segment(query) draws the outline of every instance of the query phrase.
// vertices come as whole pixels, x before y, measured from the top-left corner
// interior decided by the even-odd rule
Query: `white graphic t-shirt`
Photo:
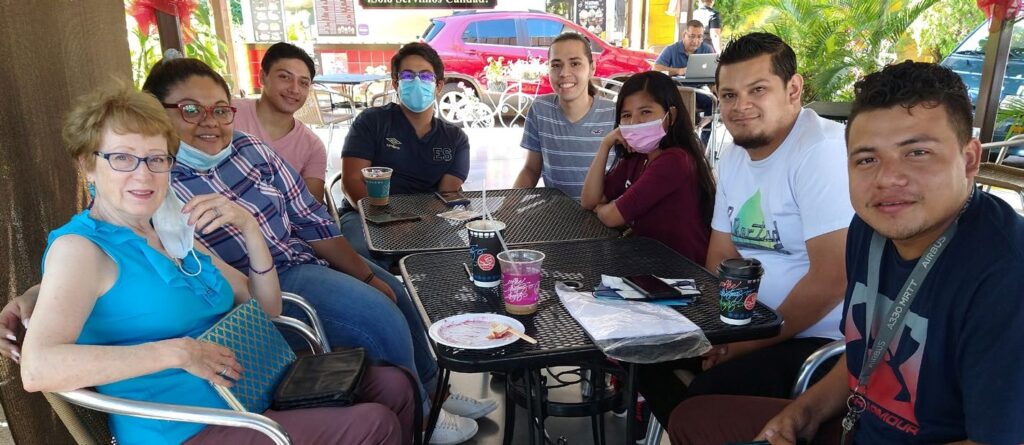
[[[761,161],[752,161],[745,149],[729,142],[721,152],[714,214],[712,224],[713,230],[729,233],[741,256],[759,259],[765,270],[757,298],[770,307],[777,308],[810,267],[805,240],[848,227],[854,212],[849,199],[846,149],[843,125],[820,117],[813,110],[803,109],[789,135],[773,154]],[[839,323],[842,308],[838,306],[821,320],[796,337],[840,338]]]

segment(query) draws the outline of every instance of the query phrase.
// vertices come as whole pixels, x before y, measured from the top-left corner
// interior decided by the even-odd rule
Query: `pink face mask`
[[[662,124],[664,120],[664,118],[638,124],[628,125],[620,125],[619,129],[623,137],[629,146],[637,153],[646,154],[655,150],[658,146],[661,140],[666,135],[666,131]],[[670,116],[667,113],[665,117]]]

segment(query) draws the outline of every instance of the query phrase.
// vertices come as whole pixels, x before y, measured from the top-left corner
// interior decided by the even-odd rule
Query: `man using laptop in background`
[[[681,40],[665,48],[654,64],[654,70],[667,72],[671,76],[686,76],[690,56],[694,54],[714,54],[714,49],[703,42],[704,38],[704,26],[699,20],[692,20],[687,23]]]

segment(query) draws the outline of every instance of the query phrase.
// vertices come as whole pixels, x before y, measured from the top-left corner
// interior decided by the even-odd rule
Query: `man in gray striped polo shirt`
[[[545,186],[558,188],[575,199],[579,200],[586,175],[595,153],[605,135],[614,128],[615,116],[615,102],[593,96],[597,92],[590,82],[595,70],[589,42],[582,35],[575,33],[564,33],[555,39],[549,48],[549,78],[555,93],[538,97],[531,107],[526,118],[521,146],[529,151],[525,164],[514,184],[515,188],[536,187],[539,178],[543,177]]]

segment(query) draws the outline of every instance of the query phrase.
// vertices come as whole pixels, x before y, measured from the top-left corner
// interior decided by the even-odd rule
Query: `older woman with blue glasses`
[[[182,206],[169,187],[179,141],[159,103],[149,95],[122,88],[88,95],[70,112],[63,132],[65,143],[95,191],[93,205],[50,234],[39,291],[18,298],[19,313],[5,309],[3,318],[4,337],[16,341],[10,325],[13,317],[35,315],[24,339],[24,357],[8,343],[2,352],[22,362],[22,380],[27,391],[65,391],[92,386],[102,393],[134,400],[223,409],[229,408],[211,384],[228,386],[251,370],[243,369],[228,348],[195,340],[235,306],[254,298],[268,315],[280,314],[282,304],[278,276],[270,271],[275,265],[256,218],[240,204],[209,194],[192,197]],[[296,443],[350,443],[397,444],[411,442],[414,410],[413,391],[402,371],[392,368],[369,367],[360,387],[363,403],[344,408],[321,408],[263,413],[284,426]],[[116,440],[123,443],[253,443],[266,438],[254,430],[111,415],[110,424]],[[193,229],[206,234],[229,229],[242,237],[249,267],[245,275],[194,242]]]

